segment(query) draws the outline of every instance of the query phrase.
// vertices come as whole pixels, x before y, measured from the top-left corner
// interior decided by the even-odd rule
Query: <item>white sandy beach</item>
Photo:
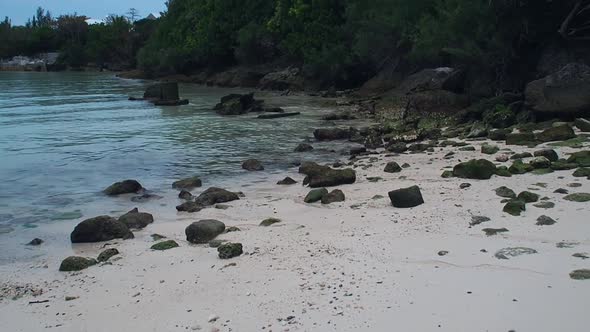
[[[14,300],[8,297],[0,299],[0,331],[314,331],[573,331],[589,331],[590,319],[586,314],[590,301],[590,282],[570,279],[571,270],[590,268],[590,260],[571,256],[576,253],[590,253],[590,204],[567,201],[554,190],[565,187],[570,193],[590,191],[587,178],[574,178],[571,171],[560,171],[545,175],[524,174],[506,178],[494,176],[489,180],[444,179],[440,176],[445,167],[475,158],[494,159],[478,150],[484,141],[473,142],[477,152],[463,152],[454,147],[436,148],[434,153],[404,154],[397,156],[375,155],[379,160],[369,164],[364,156],[357,164],[366,164],[368,168],[358,167],[356,184],[337,187],[346,193],[346,202],[327,205],[302,203],[309,189],[300,185],[278,186],[276,182],[288,175],[302,182],[303,176],[295,168],[284,174],[260,174],[262,180],[250,186],[225,186],[227,190],[243,191],[246,197],[230,203],[227,210],[209,208],[193,214],[176,213],[173,206],[181,201],[172,198],[139,208],[154,215],[156,222],[135,234],[136,239],[74,246],[70,249],[52,251],[50,242],[32,250],[43,250],[33,261],[0,265],[0,280],[5,291],[24,284],[41,291],[35,296],[28,294]],[[242,231],[223,234],[218,238],[243,243],[245,255],[228,260],[218,259],[217,250],[206,245],[191,245],[186,241],[184,230],[190,223],[202,219],[217,219],[229,226],[238,226]],[[515,217],[502,212],[503,205],[493,189],[506,185],[516,192],[531,190],[557,205],[550,210],[529,205],[521,217]],[[61,260],[70,254],[95,257],[106,247],[118,248],[121,254],[112,258],[112,264],[97,265],[76,273],[57,272]],[[409,209],[393,208],[387,195],[390,190],[420,185],[425,204]],[[538,253],[501,260],[494,257],[494,252],[507,247],[525,247],[535,249]],[[155,232],[177,241],[181,247],[161,252],[149,250]],[[390,161],[408,163],[412,166],[396,174],[383,173],[384,164]],[[72,228],[57,224],[47,226],[46,233],[67,239]],[[557,223],[550,226],[535,226],[536,220],[541,215],[551,216]],[[507,228],[510,232],[486,237],[482,228]],[[472,227],[468,226],[472,216],[488,216],[491,221]],[[259,227],[260,221],[269,217],[278,217],[283,221],[270,227]],[[204,179],[204,187],[194,190],[193,195],[215,184]],[[515,152],[539,150],[522,147],[509,146]],[[573,149],[556,148],[561,158]],[[384,178],[376,183],[368,182],[367,176]],[[442,159],[450,151],[456,151],[453,159]],[[460,183],[471,183],[471,188],[459,189]],[[568,187],[573,182],[581,183],[581,187]]]

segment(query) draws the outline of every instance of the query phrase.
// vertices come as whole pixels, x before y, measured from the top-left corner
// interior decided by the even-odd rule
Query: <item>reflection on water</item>
[[[327,110],[311,99],[304,97],[280,97],[271,94],[263,95],[272,104],[294,111],[302,112],[302,116],[271,120],[259,120],[251,116],[221,117],[210,111],[221,96],[237,90],[200,87],[196,85],[181,85],[181,96],[192,101],[189,105],[178,107],[156,107],[147,102],[127,101],[128,95],[141,96],[147,82],[119,79],[110,74],[84,73],[0,73],[0,234],[43,223],[80,217],[91,209],[85,208],[105,199],[99,192],[114,181],[133,177],[159,195],[171,195],[170,182],[181,177],[199,175],[205,179],[206,185],[217,185],[244,173],[239,166],[242,160],[249,158],[262,159],[269,172],[277,172],[291,166],[302,155],[292,152],[295,145],[309,137],[312,129],[317,126],[320,113]],[[337,154],[322,154],[321,143],[314,157],[335,159]],[[118,208],[107,206],[105,213]]]

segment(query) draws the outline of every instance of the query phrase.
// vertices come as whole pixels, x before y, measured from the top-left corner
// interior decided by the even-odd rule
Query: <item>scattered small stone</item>
[[[71,301],[75,300],[79,298],[79,296],[66,296],[65,299],[65,301]]]
[[[582,186],[582,184],[580,183],[572,183],[568,184],[568,187],[574,188],[578,188]]]
[[[503,211],[511,215],[516,216],[520,216],[523,211],[526,211],[526,206],[524,201],[514,199],[507,202],[503,209]]]
[[[32,240],[26,244],[32,246],[38,246],[45,242],[42,239],[36,238]]]
[[[567,194],[565,195],[569,194],[569,191],[568,190],[563,188],[558,188],[560,189],[556,189],[554,192],[554,193],[563,194]]]
[[[305,204],[306,203],[312,203],[320,201],[322,197],[328,194],[328,190],[325,188],[320,188],[318,189],[314,189],[309,192],[304,199]]]
[[[555,207],[555,203],[546,201],[542,201],[544,202],[540,202],[533,205],[534,207],[546,209],[550,209]]]
[[[285,177],[284,179],[277,182],[278,185],[292,185],[297,183],[297,181],[296,181],[290,177]]]
[[[492,236],[496,235],[500,233],[508,232],[509,230],[505,228],[486,228],[481,230],[488,236]]]
[[[546,216],[547,215],[543,215],[538,218],[537,217],[537,221],[536,225],[541,226],[546,226],[553,225],[557,222],[555,220],[550,217]]]
[[[411,165],[407,163],[404,163],[400,166],[403,168],[410,168],[411,166]]]
[[[230,259],[239,256],[244,253],[243,252],[243,248],[241,243],[224,243],[217,248],[218,252],[218,255],[220,259]]]
[[[215,209],[224,210],[226,210],[230,208],[231,207],[230,205],[222,204],[216,204],[215,207]]]
[[[345,195],[341,190],[337,189],[336,189],[321,198],[321,203],[324,204],[329,204],[339,202],[344,202],[345,200]]]
[[[590,279],[590,269],[579,269],[581,270],[576,270],[571,272],[570,274],[570,278],[576,280],[586,280]]]
[[[471,219],[470,226],[473,226],[481,224],[487,222],[491,220],[489,217],[483,216],[472,216]]]
[[[499,147],[494,145],[484,144],[481,147],[481,151],[483,154],[487,154],[491,155],[496,153],[499,151]]]
[[[70,256],[63,260],[58,270],[64,272],[76,271],[80,271],[97,264],[97,262],[95,259],[76,256]]]
[[[523,247],[514,247],[512,248],[503,248],[496,252],[494,256],[498,259],[509,259],[512,257],[516,257],[525,254],[535,254],[538,252],[534,249]]]
[[[152,250],[156,250],[161,251],[168,250],[174,248],[179,247],[178,243],[176,241],[172,240],[168,240],[166,241],[160,242],[153,245],[151,247]]]
[[[219,318],[219,316],[214,314],[211,314],[208,318],[208,322],[211,323],[217,321]]]
[[[201,220],[193,223],[187,227],[186,226],[185,232],[188,242],[196,244],[208,243],[208,242],[216,237],[220,234],[224,232],[225,228],[225,224],[216,220],[209,219],[205,220]]]
[[[460,189],[465,189],[471,187],[471,184],[469,183],[461,183],[460,185]]]
[[[105,250],[100,253],[97,259],[98,262],[105,262],[109,260],[112,257],[119,254],[119,251],[115,248],[110,248]]]
[[[282,220],[277,218],[268,218],[264,220],[258,225],[260,226],[267,227],[272,225],[278,223],[282,222]]]
[[[154,241],[157,241],[165,238],[167,237],[156,233],[154,234],[151,235],[151,236]]]
[[[221,246],[227,240],[219,240],[216,239],[209,241],[209,247],[213,248],[217,248]]]
[[[589,259],[590,257],[589,255],[588,257],[588,253],[574,253],[572,256],[574,257],[584,259],[582,260]]]
[[[509,156],[505,154],[502,154],[495,157],[496,161],[501,162],[507,162],[509,160]]]
[[[231,226],[226,228],[225,233],[236,232],[242,231],[241,230],[241,229],[235,226]]]
[[[450,252],[446,251],[439,251],[438,254],[440,256],[444,256],[448,254]]]
[[[577,242],[567,242],[563,241],[556,244],[556,247],[561,249],[572,248],[573,248],[580,244]]]
[[[384,172],[389,173],[397,173],[402,171],[402,169],[399,165],[398,163],[392,161],[392,162],[387,163],[385,167]]]
[[[495,190],[496,195],[501,197],[508,198],[516,198],[516,193],[511,189],[507,187],[503,186],[496,189]]]

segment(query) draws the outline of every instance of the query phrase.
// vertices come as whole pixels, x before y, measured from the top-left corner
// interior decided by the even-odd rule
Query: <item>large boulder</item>
[[[193,223],[186,227],[185,232],[188,242],[199,244],[206,243],[213,239],[224,232],[225,228],[225,224],[217,220],[207,219],[209,220],[201,220]]]
[[[72,243],[87,243],[108,241],[119,238],[122,239],[130,239],[134,237],[133,233],[131,232],[126,224],[109,216],[101,216],[93,218],[87,219],[79,223],[72,232],[70,238]]]
[[[590,151],[581,151],[573,153],[572,153],[570,157],[566,161],[571,164],[576,164],[581,167],[590,167]]]
[[[209,206],[220,203],[224,203],[236,200],[239,200],[239,196],[235,193],[219,188],[211,187],[199,195],[195,200],[195,202],[204,206]]]
[[[63,260],[59,267],[59,271],[65,272],[80,271],[97,264],[96,260],[92,258],[88,258],[76,256],[70,256]]]
[[[483,159],[475,160],[476,159],[461,163],[455,166],[453,170],[453,174],[455,177],[471,179],[490,179],[492,175],[494,175],[496,171],[496,166],[491,162],[487,160]]]
[[[554,127],[549,128],[540,133],[536,135],[537,140],[542,142],[561,141],[571,139],[576,137],[574,130],[570,126],[566,124],[562,124]]]
[[[571,112],[582,111],[590,109],[590,67],[584,64],[574,63],[570,63],[561,68],[558,72],[527,84],[525,92],[525,101],[527,106],[537,112]]]
[[[123,223],[130,229],[143,229],[148,225],[154,222],[153,216],[149,213],[139,212],[137,208],[136,208],[119,217],[119,221]]]
[[[197,176],[192,176],[194,177],[185,178],[174,182],[172,185],[173,188],[178,189],[191,190],[195,188],[200,187],[202,186],[202,182],[200,178]]]
[[[320,129],[315,129],[313,133],[315,138],[320,141],[325,140],[340,140],[349,139],[352,134],[350,129],[336,128],[322,128]]]
[[[113,196],[119,195],[123,194],[136,193],[142,190],[142,185],[138,181],[134,180],[126,180],[114,183],[103,191],[106,195]]]
[[[333,169],[327,166],[323,166],[312,162],[304,162],[299,169],[299,173],[307,175],[303,183],[313,188],[336,186],[346,184],[351,184],[356,182],[356,172],[351,168],[339,170]]]
[[[250,112],[261,111],[263,102],[254,99],[254,93],[247,94],[232,94],[222,97],[220,101],[214,108],[217,114],[224,115],[239,115],[244,114]]]
[[[424,203],[424,202],[419,186],[412,186],[412,187],[395,190],[388,193],[390,199],[393,206],[399,208],[409,208],[418,206]]]

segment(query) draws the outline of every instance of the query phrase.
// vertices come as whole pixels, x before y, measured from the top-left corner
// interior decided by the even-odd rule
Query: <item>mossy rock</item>
[[[243,247],[241,243],[224,243],[217,248],[218,253],[218,257],[221,259],[230,259],[236,257],[237,257],[243,254]]]
[[[537,140],[542,142],[563,141],[571,139],[576,137],[575,133],[571,127],[566,124],[561,125],[549,128],[540,133],[536,135]]]
[[[590,176],[590,168],[578,168],[573,174],[574,177],[586,177]]]
[[[534,169],[537,169],[550,168],[551,164],[551,161],[547,158],[543,156],[539,156],[530,161],[529,165],[530,164]]]
[[[558,142],[549,143],[548,145],[554,147],[565,147],[578,148],[582,148],[584,144],[585,143],[589,141],[588,137],[584,136],[578,136],[578,137]]]
[[[530,153],[528,152],[524,152],[522,153],[517,153],[511,156],[510,159],[513,160],[528,158],[530,158],[534,156]]]
[[[80,271],[97,264],[97,262],[95,259],[76,256],[70,256],[63,260],[58,270],[64,272],[76,271]]]
[[[272,225],[278,223],[282,222],[282,220],[277,218],[268,218],[264,220],[258,225],[260,226],[267,227]]]
[[[166,240],[168,241],[163,241],[155,244],[151,246],[152,251],[153,250],[157,250],[161,251],[170,249],[174,248],[179,247],[178,243],[176,241],[172,240]]]
[[[97,261],[100,262],[105,262],[109,260],[112,257],[119,254],[119,251],[115,248],[110,248],[101,252],[97,258]]]
[[[444,170],[441,176],[443,178],[452,178],[453,176],[453,172],[448,170],[445,171]]]
[[[506,203],[503,209],[503,211],[511,215],[516,216],[520,216],[523,211],[526,211],[526,205],[524,201],[513,199],[515,200],[511,200]]]
[[[555,171],[550,168],[539,168],[541,169],[536,169],[531,172],[532,174],[539,175],[544,175],[549,174],[554,172]]]
[[[586,202],[590,201],[590,193],[573,193],[575,194],[570,194],[564,197],[565,200],[575,202]]]
[[[570,273],[570,278],[576,280],[589,280],[590,278],[590,269],[582,269],[578,270],[575,270]]]
[[[561,159],[557,161],[556,161],[551,164],[551,169],[557,171],[565,170],[569,170],[573,169],[578,168],[578,164],[576,163],[567,162],[566,160]]]
[[[496,195],[505,198],[509,198],[513,199],[516,198],[516,193],[511,189],[505,186],[503,186],[496,189],[495,190]]]
[[[496,153],[500,150],[498,146],[486,144],[484,144],[483,146],[482,144],[481,151],[482,153],[492,155]]]
[[[467,162],[461,163],[455,166],[453,170],[453,174],[455,177],[471,179],[489,179],[495,174],[496,170],[496,166],[491,162],[487,160],[483,159],[475,160],[475,159]]]
[[[314,189],[309,192],[304,199],[305,204],[306,203],[312,203],[316,202],[321,201],[322,197],[328,194],[329,193],[327,189],[325,188],[320,188],[318,189]]]
[[[496,173],[494,173],[498,176],[505,177],[511,177],[512,175],[509,170],[508,167],[504,166],[500,166],[496,168]]]
[[[541,149],[543,150],[538,150],[534,152],[534,156],[537,157],[544,157],[548,159],[549,161],[553,162],[559,160],[559,157],[556,151],[552,149]]]
[[[536,141],[535,136],[533,133],[527,132],[522,132],[520,133],[511,133],[507,135],[506,136],[506,144],[509,145],[523,145],[525,146],[536,145]]]
[[[515,174],[524,174],[533,171],[534,168],[529,164],[525,164],[522,160],[518,159],[513,162],[509,169],[510,173]]]
[[[483,116],[483,121],[485,124],[494,128],[506,128],[516,123],[516,115],[512,109],[502,104],[498,104],[493,108],[485,112]]]
[[[525,202],[526,203],[533,203],[539,201],[540,196],[537,194],[527,191],[522,191],[517,197],[517,199]]]

